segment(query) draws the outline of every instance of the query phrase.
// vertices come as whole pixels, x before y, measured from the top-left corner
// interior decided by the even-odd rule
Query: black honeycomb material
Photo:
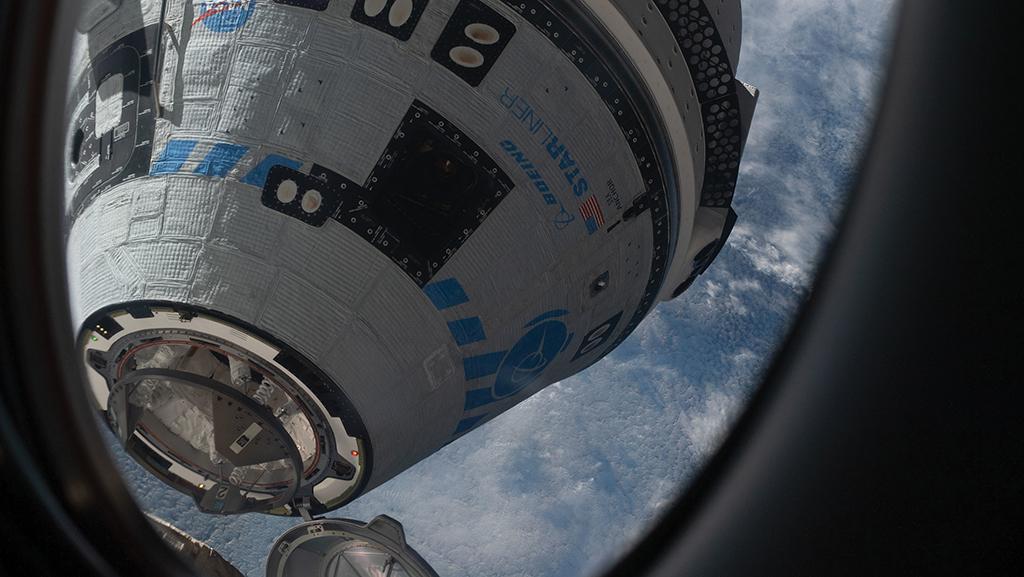
[[[737,180],[741,148],[741,134],[739,104],[733,65],[729,60],[720,32],[704,0],[654,0],[656,5],[675,35],[694,83],[697,98],[701,105],[706,140],[704,185],[701,194],[701,206],[725,208],[731,206]]]

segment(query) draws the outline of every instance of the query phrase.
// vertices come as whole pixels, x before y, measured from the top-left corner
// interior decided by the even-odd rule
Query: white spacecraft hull
[[[69,272],[86,364],[94,353],[114,355],[131,331],[180,331],[209,335],[228,351],[245,350],[312,398],[308,410],[322,412],[331,450],[357,470],[351,479],[314,478],[306,495],[315,510],[335,508],[392,477],[545,387],[589,367],[624,340],[658,301],[673,297],[710,264],[735,216],[729,208],[755,94],[732,77],[739,54],[739,2],[724,2],[717,14],[702,2],[487,0],[378,0],[189,2],[172,0],[117,10],[87,23],[76,49],[68,142]],[[333,411],[294,369],[268,366],[283,353],[335,389],[340,409]],[[438,200],[430,180],[410,180],[435,168],[440,161],[440,180],[465,178],[458,194]],[[101,410],[117,373],[89,372]]]

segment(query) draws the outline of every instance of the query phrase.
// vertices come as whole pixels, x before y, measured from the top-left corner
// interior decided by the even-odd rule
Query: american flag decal
[[[601,227],[605,225],[605,219],[600,205],[596,197],[593,195],[579,206],[579,211],[585,223],[589,234],[593,234]]]

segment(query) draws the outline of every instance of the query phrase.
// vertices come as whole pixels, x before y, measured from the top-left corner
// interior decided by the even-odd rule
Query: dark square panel
[[[330,4],[330,0],[274,0],[275,3],[304,8],[320,11],[324,11]]]
[[[283,165],[278,165],[271,168],[268,174],[261,198],[262,205],[317,227],[321,226],[341,207],[345,191],[350,187],[358,190],[359,186],[335,174],[336,179],[329,182],[303,173]],[[306,203],[307,195],[318,202]],[[279,191],[283,190],[289,191],[283,198]]]
[[[355,193],[351,188],[344,193],[345,199],[335,216],[337,220],[388,256],[421,286],[425,285],[462,246],[513,188],[514,184],[489,156],[466,135],[445,118],[417,100],[407,113],[363,188]],[[310,174],[318,175],[323,169],[315,165]]]
[[[407,41],[412,35],[430,0],[357,0],[352,10],[351,17],[354,21],[364,24],[394,37],[402,41]]]
[[[478,86],[493,67],[516,32],[515,26],[500,14],[479,0],[463,0],[457,7],[433,49],[431,55],[434,60],[454,73],[472,86]]]

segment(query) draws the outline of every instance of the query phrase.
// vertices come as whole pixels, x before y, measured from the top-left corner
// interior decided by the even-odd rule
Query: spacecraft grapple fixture
[[[757,91],[734,77],[741,37],[739,0],[93,0],[87,3],[75,42],[67,109],[66,168],[67,262],[81,358],[96,405],[125,449],[152,474],[193,498],[203,512],[318,516],[346,504],[546,387],[589,367],[624,341],[658,302],[678,297],[713,261],[737,219],[731,203]]]

